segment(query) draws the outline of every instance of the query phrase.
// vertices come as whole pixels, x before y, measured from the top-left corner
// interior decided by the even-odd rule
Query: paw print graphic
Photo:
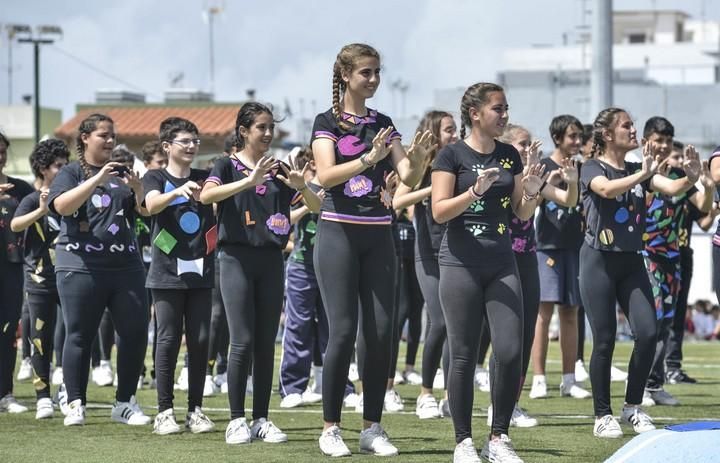
[[[471,211],[475,213],[483,212],[485,208],[485,204],[484,200],[477,200],[470,204],[469,209]]]
[[[501,203],[502,207],[506,209],[509,207],[510,203],[510,197],[508,196],[504,196],[506,197],[501,198]]]
[[[500,160],[500,162],[501,166],[506,169],[510,169],[513,167],[513,163],[510,159],[506,158],[504,158]]]
[[[474,235],[472,236],[476,237],[482,235],[486,230],[486,226],[482,225],[473,225],[467,229]]]
[[[504,234],[507,228],[506,224],[500,223],[498,226],[497,230],[500,235]]]
[[[474,164],[472,168],[473,172],[477,173],[475,174],[478,175],[479,175],[482,170],[484,170],[484,165],[480,164]]]

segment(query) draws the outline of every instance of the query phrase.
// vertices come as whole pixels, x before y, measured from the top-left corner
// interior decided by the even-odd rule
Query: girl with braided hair
[[[135,211],[142,213],[143,187],[137,175],[118,162],[111,162],[110,158],[116,139],[112,118],[101,114],[90,114],[80,125],[77,138],[78,161],[70,163],[59,172],[50,186],[48,201],[50,211],[61,216],[61,228],[56,245],[56,279],[67,332],[63,355],[63,370],[66,388],[61,397],[66,426],[83,425],[85,421],[85,407],[91,347],[105,308],[109,309],[118,335],[117,350],[118,385],[111,420],[131,425],[147,425],[151,420],[142,411],[135,399],[138,378],[142,370],[147,340],[148,315],[144,282],[145,274],[133,227],[129,221]]]
[[[690,190],[700,176],[701,166],[697,155],[689,157],[682,165],[687,176],[673,180],[657,172],[666,167],[651,142],[644,145],[642,163],[625,162],[626,153],[638,147],[637,130],[627,112],[619,108],[609,108],[600,112],[594,121],[592,158],[584,162],[581,174],[581,195],[586,216],[586,228],[584,242],[580,251],[580,291],[593,335],[593,347],[590,366],[590,372],[595,416],[594,435],[601,438],[618,438],[624,434],[612,413],[610,398],[611,364],[617,328],[615,309],[618,302],[631,326],[634,336],[634,346],[629,365],[627,385],[621,419],[639,433],[655,429],[651,419],[640,407],[646,382],[652,366],[657,336],[657,326],[651,286],[642,256],[646,211],[646,193],[650,191],[675,196]]]
[[[395,170],[404,183],[414,185],[420,180],[425,159],[432,148],[432,136],[429,131],[417,134],[406,153],[390,118],[366,106],[366,100],[374,95],[380,83],[380,57],[376,50],[366,44],[349,44],[341,49],[334,64],[332,108],[316,117],[312,137],[318,180],[326,192],[321,208],[314,258],[315,269],[323,302],[327,310],[330,333],[323,371],[323,401],[324,429],[319,440],[321,452],[332,457],[351,454],[340,433],[341,410],[350,360],[358,331],[358,319],[362,319],[358,352],[365,352],[363,375],[363,430],[360,437],[360,451],[380,455],[396,455],[397,451],[380,425],[393,340],[395,254],[392,233],[392,195],[388,189],[387,178]]]

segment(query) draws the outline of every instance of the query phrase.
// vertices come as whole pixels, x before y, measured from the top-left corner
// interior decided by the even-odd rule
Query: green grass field
[[[287,444],[254,443],[250,445],[232,446],[224,444],[224,430],[229,420],[227,396],[219,395],[205,400],[204,409],[217,426],[215,433],[196,435],[187,433],[162,437],[151,434],[151,426],[132,427],[110,422],[109,415],[114,389],[90,385],[88,393],[89,403],[86,426],[76,428],[64,428],[59,410],[53,419],[40,422],[34,419],[34,410],[20,415],[0,414],[0,462],[175,462],[209,462],[242,461],[303,463],[323,460],[317,445],[322,419],[320,404],[289,410],[279,409],[279,395],[273,393],[270,418],[290,436]],[[602,462],[632,437],[632,432],[625,429],[627,437],[616,440],[601,440],[592,436],[592,400],[560,399],[556,391],[560,378],[559,351],[558,343],[550,343],[548,368],[550,399],[530,400],[524,390],[522,405],[541,422],[539,427],[527,429],[511,429],[511,436],[520,455],[527,462]],[[692,343],[685,346],[685,368],[701,382],[696,385],[670,385],[666,388],[683,403],[678,407],[654,407],[649,410],[657,425],[706,419],[720,419],[720,402],[717,395],[720,382],[720,343]],[[394,461],[409,462],[451,462],[454,445],[452,424],[448,418],[421,422],[413,413],[418,386],[398,386],[405,405],[405,413],[384,415],[383,424],[401,453]],[[476,445],[481,446],[488,431],[485,420],[489,397],[487,393],[476,392],[474,429]],[[359,414],[347,411],[344,415],[344,439],[355,452],[361,423]],[[34,407],[35,398],[31,383],[20,383],[15,385],[15,395],[21,402]],[[146,389],[138,392],[138,399],[148,415],[154,415],[155,391]],[[615,364],[625,369],[631,345],[621,342],[616,349]],[[624,383],[613,383],[613,408],[618,416],[623,399]],[[176,391],[176,411],[179,422],[184,413],[186,393]],[[373,458],[356,453],[351,459],[367,460]]]

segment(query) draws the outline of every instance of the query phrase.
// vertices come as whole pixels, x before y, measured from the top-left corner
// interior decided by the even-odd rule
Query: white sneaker
[[[342,439],[340,430],[338,426],[333,425],[322,432],[322,433],[318,441],[321,452],[326,456],[337,457],[350,456],[351,452]]]
[[[566,397],[571,397],[577,399],[585,399],[591,397],[591,393],[581,387],[576,383],[569,384],[561,383],[560,386],[560,390],[561,396]]]
[[[101,387],[105,387],[113,385],[114,375],[109,361],[101,361],[98,367],[93,368],[91,376],[92,376],[92,380],[97,386]]]
[[[359,372],[358,367],[356,363],[351,363],[349,367],[348,376],[348,378],[351,382],[355,382],[359,380]]]
[[[62,367],[56,367],[53,372],[51,379],[51,384],[54,386],[59,386],[59,385],[64,383],[64,380],[63,371]]]
[[[593,431],[594,436],[601,438],[619,438],[623,436],[623,433],[618,422],[612,415],[609,414],[595,419],[595,423]]]
[[[403,372],[403,376],[406,384],[417,386],[422,384],[422,376],[418,372],[413,370]]]
[[[446,389],[445,388],[444,371],[440,368],[438,368],[438,369],[433,380],[433,389],[442,390]]]
[[[364,394],[360,393],[358,397],[358,399],[355,405],[355,412],[362,414],[363,414],[364,410]]]
[[[64,423],[65,426],[73,426],[84,425],[85,421],[85,406],[81,404],[81,399],[76,399],[66,405],[67,409],[67,413],[65,414]]]
[[[525,428],[534,427],[538,425],[537,419],[528,415],[526,411],[523,409],[516,403],[512,414],[510,422],[510,426],[521,428]],[[492,404],[488,408],[487,426],[492,426],[492,421],[493,413]]]
[[[37,401],[36,408],[36,415],[35,417],[37,420],[51,418],[54,413],[54,408],[52,400],[49,398],[42,398]]]
[[[451,417],[451,413],[449,405],[449,400],[447,399],[441,399],[438,406],[440,415],[442,417]]]
[[[589,379],[589,375],[582,360],[577,360],[575,364],[575,377],[576,381],[581,383]]]
[[[391,389],[386,391],[384,399],[384,407],[386,412],[392,413],[402,411],[404,407],[402,400],[400,396],[395,389]]]
[[[489,392],[490,390],[489,372],[487,369],[480,367],[476,367],[475,373],[474,380],[480,391],[485,392]]]
[[[479,456],[471,438],[466,438],[460,443],[456,445],[454,452],[453,459],[453,463],[481,463],[481,460]]]
[[[58,386],[57,395],[57,402],[60,410],[63,415],[67,416],[69,411],[68,396],[66,388],[64,383]]]
[[[227,383],[227,373],[223,373],[221,374],[216,375],[213,377],[213,381],[219,390],[221,390],[222,386]]]
[[[619,369],[612,365],[611,370],[611,381],[616,382],[621,382],[626,381],[628,377],[628,373],[625,372]]]
[[[656,429],[651,418],[638,406],[625,406],[622,411],[621,420],[632,426],[634,431],[637,433],[642,433]]]
[[[303,401],[302,395],[298,393],[291,393],[286,396],[281,400],[280,405],[281,408],[294,408],[302,405]]]
[[[431,419],[438,418],[441,416],[438,403],[435,398],[432,394],[422,394],[417,398],[416,405],[416,414],[419,419]]]
[[[144,414],[141,408],[137,403],[135,396],[133,394],[128,402],[115,402],[111,412],[111,419],[117,422],[130,425],[146,425],[150,423],[151,418]]]
[[[228,394],[228,392],[229,386],[227,381],[220,386],[220,390],[221,394]],[[246,394],[248,394],[247,392],[246,390]]]
[[[209,397],[215,395],[217,391],[217,388],[213,380],[213,379],[212,375],[206,375],[205,378],[204,386],[203,391],[203,397]]]
[[[374,423],[368,428],[363,430],[360,435],[359,446],[361,453],[366,453],[373,454],[377,456],[393,456],[398,454],[398,449],[391,443],[387,434],[379,423]]]
[[[212,432],[216,426],[202,411],[200,407],[196,406],[194,411],[187,413],[184,427],[194,434]]]
[[[344,407],[351,408],[355,408],[357,404],[360,399],[359,395],[355,393],[351,393],[344,397],[343,403]]]
[[[644,407],[651,407],[656,405],[656,403],[651,394],[649,390],[644,390],[643,397],[641,404]]]
[[[17,401],[11,393],[9,393],[3,397],[0,401],[0,412],[5,412],[13,414],[23,413],[28,411],[28,408]]]
[[[397,385],[405,384],[405,380],[403,375],[398,371],[396,369],[395,374],[393,381],[394,384]]]
[[[309,386],[302,394],[302,404],[310,404],[317,403],[322,401],[322,394],[318,393],[313,390],[312,386]]]
[[[250,427],[250,431],[252,440],[261,440],[268,443],[282,443],[287,442],[288,438],[287,435],[271,422],[264,418],[262,418],[253,421]]]
[[[152,433],[160,435],[166,435],[180,433],[182,430],[176,421],[173,408],[171,408],[157,414],[154,420]]]
[[[33,372],[31,361],[32,360],[28,357],[22,359],[17,376],[16,377],[17,381],[26,381],[32,378]]]
[[[227,426],[225,434],[225,440],[227,444],[246,444],[251,442],[251,436],[250,429],[247,424],[246,418],[242,417],[230,421]]]
[[[184,366],[181,370],[180,375],[178,376],[176,384],[174,385],[174,389],[183,391],[187,391],[189,387],[188,384],[188,368]]]
[[[529,398],[531,399],[548,398],[547,389],[547,384],[545,379],[543,376],[542,378],[534,377],[530,393],[529,394]]]
[[[492,463],[523,463],[523,460],[519,458],[512,445],[512,442],[508,435],[502,433],[498,439],[489,439],[483,448],[481,454],[482,457],[488,460]]]

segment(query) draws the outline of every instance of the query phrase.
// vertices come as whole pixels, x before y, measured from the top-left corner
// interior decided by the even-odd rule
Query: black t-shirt
[[[385,177],[393,170],[392,155],[388,154],[384,159],[343,183],[326,190],[321,210],[321,219],[360,224],[392,224],[392,196],[386,189]],[[362,117],[344,114],[343,119],[354,125],[350,131],[344,131],[339,127],[331,110],[316,116],[312,132],[312,141],[321,138],[333,140],[335,147],[335,161],[336,165],[355,160],[372,149],[372,141],[379,131],[394,124],[390,118],[374,110],[368,109],[368,116]],[[392,140],[402,138],[398,132],[393,131],[386,142],[390,144]]]
[[[449,172],[456,176],[453,196],[465,193],[476,182],[478,170],[496,167],[500,169],[500,176],[485,193],[482,198],[471,203],[467,210],[447,223],[447,231],[442,241],[439,253],[439,263],[443,265],[466,266],[480,266],[487,265],[491,258],[502,257],[514,259],[508,229],[509,213],[512,209],[512,194],[515,186],[514,177],[522,172],[522,162],[517,150],[511,145],[496,141],[493,152],[486,154],[474,151],[463,140],[442,149],[438,154],[432,170]]]
[[[416,235],[415,260],[433,259],[437,259],[439,249],[445,229],[445,225],[437,223],[432,217],[431,204],[431,196],[430,196],[415,204],[414,213],[414,220]],[[419,189],[425,188],[431,185],[431,172],[428,171],[421,182]]]
[[[513,251],[518,254],[535,252],[537,249],[537,245],[535,235],[534,216],[527,220],[520,220],[514,213],[510,213],[509,228]]]
[[[61,225],[56,247],[56,271],[73,271],[85,273],[127,271],[143,271],[144,269],[137,245],[133,224],[136,204],[134,193],[121,179],[113,177],[108,182],[97,187],[88,200],[73,215],[61,217]],[[80,163],[75,161],[62,168],[50,186],[49,205],[51,211],[56,212],[54,202],[57,197],[83,183],[85,179]],[[100,170],[93,166],[89,166],[93,176]]]
[[[278,168],[270,171],[263,184],[240,192],[218,203],[218,245],[243,245],[257,247],[269,247],[283,249],[287,243],[291,226],[289,218],[291,200],[296,192],[275,177],[279,173]],[[249,176],[252,171],[239,160],[233,157],[226,157],[216,161],[207,181],[222,185],[241,180]]]
[[[22,180],[7,176],[7,182],[15,186],[0,195],[0,264],[8,262],[18,264],[23,263],[23,234],[11,232],[10,223],[21,200],[34,191],[30,185]]]
[[[624,178],[641,170],[642,164],[633,162],[625,162],[625,169],[621,170],[613,167],[606,163],[596,159],[590,159],[584,163],[581,175],[581,195],[586,216],[586,225],[585,242],[591,247],[602,251],[623,252],[637,252],[643,250],[643,234],[645,230],[645,222],[646,210],[645,195],[650,189],[650,178],[615,198],[605,199],[590,189],[589,185],[595,177],[603,176],[610,180]]]
[[[687,201],[684,205],[683,221],[680,227],[679,234],[679,246],[682,252],[682,248],[690,248],[693,226],[694,222],[708,215],[709,214],[701,212],[691,201]]]
[[[40,293],[44,294],[56,292],[55,264],[55,242],[60,230],[60,218],[57,214],[49,212],[24,231],[24,249],[25,291],[34,294]],[[15,213],[16,217],[26,215],[38,209],[40,205],[40,192],[36,191],[23,198]]]
[[[543,200],[539,209],[536,232],[537,238],[537,248],[541,250],[550,249],[558,249],[579,250],[583,241],[583,228],[582,207],[580,201],[575,207],[564,207],[552,201]],[[540,162],[545,165],[545,172],[551,172],[561,167],[550,158],[544,158]],[[558,188],[567,189],[567,184],[562,181]]]
[[[392,224],[393,237],[395,245],[396,256],[403,259],[413,259],[416,236],[415,230],[412,223],[405,214],[401,214]]]
[[[212,205],[205,205],[192,198],[177,197],[171,204],[158,214],[152,216],[152,257],[146,282],[147,288],[166,289],[214,288],[214,251],[217,241],[217,230]],[[155,190],[162,194],[170,192],[183,185],[190,180],[202,186],[209,173],[205,170],[191,169],[189,177],[185,178],[174,177],[164,169],[148,171],[143,178],[143,183],[145,194]]]

